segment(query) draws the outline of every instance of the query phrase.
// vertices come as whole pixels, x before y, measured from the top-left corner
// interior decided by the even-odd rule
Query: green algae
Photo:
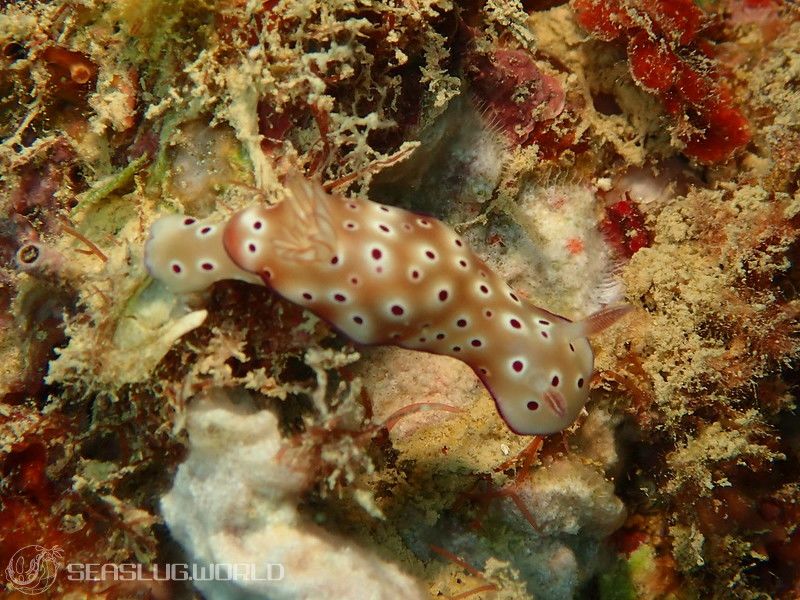
[[[147,163],[148,158],[145,154],[132,161],[125,167],[116,173],[108,176],[95,184],[92,188],[78,197],[78,204],[71,210],[72,217],[86,211],[90,210],[113,193],[129,184],[133,179],[135,174]]]

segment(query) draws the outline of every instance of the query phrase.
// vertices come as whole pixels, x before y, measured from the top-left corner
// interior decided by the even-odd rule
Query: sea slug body
[[[197,291],[220,279],[236,278],[255,283],[259,280],[280,294],[325,319],[356,342],[364,344],[387,344],[455,357],[471,367],[490,392],[503,419],[514,432],[526,435],[555,433],[571,424],[587,401],[594,356],[587,337],[614,323],[629,307],[608,308],[575,323],[525,302],[467,246],[466,242],[440,220],[373,202],[328,194],[319,184],[293,174],[286,181],[288,198],[275,206],[255,205],[236,213],[227,223],[215,225],[180,216],[168,216],[155,223],[145,249],[145,262],[151,274],[177,292]]]

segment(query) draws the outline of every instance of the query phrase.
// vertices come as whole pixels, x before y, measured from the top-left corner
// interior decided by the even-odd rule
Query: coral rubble
[[[264,571],[256,573],[253,582],[238,582],[256,597],[280,599],[381,597],[426,598],[422,586],[369,548],[361,548],[299,514],[298,508],[303,490],[309,484],[308,471],[278,457],[284,442],[278,427],[278,419],[268,410],[258,410],[244,397],[234,405],[223,392],[212,389],[194,400],[186,415],[190,446],[188,458],[178,469],[173,488],[163,499],[161,506],[165,520],[175,538],[191,551],[190,558],[203,564],[248,564],[254,561]],[[216,589],[238,584],[224,581],[209,581],[199,587],[210,597],[235,596],[235,592]]]
[[[57,548],[47,560],[89,564],[270,563],[284,575],[267,581],[205,582],[54,578],[47,593],[60,598],[376,597],[531,598],[797,598],[800,590],[800,422],[798,418],[800,168],[800,11],[784,0],[581,0],[357,2],[350,0],[84,0],[80,2],[0,2],[0,579],[10,597],[21,597],[23,581],[4,569],[22,547]],[[260,285],[221,280],[208,289],[179,295],[149,277],[142,258],[149,229],[163,215],[189,215],[220,223],[249,204],[281,202],[287,172],[317,178],[326,189],[435,216],[449,225],[526,300],[574,320],[622,300],[635,309],[622,327],[598,335],[590,401],[573,428],[546,438],[516,436],[505,427],[476,376],[458,360],[395,348],[357,346],[317,317]]]

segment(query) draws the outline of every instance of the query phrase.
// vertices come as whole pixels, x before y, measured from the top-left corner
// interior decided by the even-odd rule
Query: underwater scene
[[[800,599],[800,6],[789,0],[0,0],[0,598],[87,600],[605,600]]]

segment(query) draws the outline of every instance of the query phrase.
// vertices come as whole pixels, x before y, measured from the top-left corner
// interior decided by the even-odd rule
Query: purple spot
[[[460,352],[461,349],[460,346],[453,346],[452,350],[455,352]]]
[[[468,264],[465,260],[461,259],[460,261],[459,259],[459,264],[462,268],[466,268],[468,265]]]
[[[255,244],[251,243],[248,245],[248,249],[251,253],[255,253],[257,249]]]
[[[255,221],[253,224],[254,229],[259,230],[261,229],[263,225],[261,221]]]
[[[470,344],[474,347],[478,347],[482,346],[482,342],[481,341],[477,339],[473,339]]]
[[[390,232],[390,228],[387,226],[383,224],[380,224],[379,227],[380,230],[386,233],[388,233]]]
[[[330,261],[331,264],[334,265],[338,264],[339,260],[339,257],[337,256],[333,256]]]
[[[343,294],[339,293],[335,293],[337,294],[334,294],[334,299],[338,302],[345,302],[346,298]]]
[[[517,296],[512,292],[510,292],[509,295],[512,300],[516,302],[519,302],[519,300]]]
[[[196,219],[192,218],[187,218],[185,219],[184,219],[183,223],[185,226],[189,226],[195,223],[196,221]]]
[[[557,387],[559,384],[559,377],[556,375],[555,375],[552,377],[551,384],[553,387]]]
[[[577,384],[578,388],[582,388],[584,383],[584,379],[583,378],[579,378],[577,382]]]
[[[389,212],[389,209],[386,207],[382,205],[378,207],[380,208],[380,210],[384,212]]]
[[[357,210],[358,206],[354,203],[348,203],[348,208],[352,210]]]
[[[541,318],[538,322],[543,325],[548,326],[550,325],[550,322],[545,320],[541,320]]]
[[[350,281],[351,281],[351,284],[356,285],[358,285],[358,281],[359,281],[357,277],[352,277]]]
[[[574,347],[572,343],[569,343],[569,347],[572,352],[576,351],[575,350]]]
[[[211,230],[211,227],[207,226],[204,226],[200,231],[201,234],[204,235],[208,234]]]
[[[435,253],[433,251],[429,250],[428,250],[425,252],[426,258],[427,256],[430,260],[434,260],[436,257]]]
[[[534,401],[529,401],[526,406],[529,410],[533,411],[538,410],[539,406],[538,402]]]
[[[404,308],[398,305],[392,305],[391,310],[392,314],[396,316],[400,316],[404,314],[405,310],[404,312]]]
[[[489,293],[489,290],[487,286],[485,285],[481,285],[480,288],[479,288],[482,293],[487,294]]]
[[[512,367],[514,371],[518,373],[522,371],[524,366],[521,360],[516,360],[512,363]]]
[[[418,271],[417,270],[413,270],[411,274],[413,279],[418,279],[420,275]]]
[[[182,270],[179,264],[173,264],[172,267],[172,271],[177,274],[181,273]]]
[[[363,318],[359,316],[355,316],[354,315],[353,320],[356,324],[363,324]]]
[[[440,290],[438,296],[439,300],[443,302],[447,300],[448,296],[448,294],[447,290]]]
[[[509,322],[512,327],[516,329],[521,329],[521,324],[517,319],[513,318],[509,320]]]
[[[444,333],[438,333],[436,337],[436,339],[441,340],[445,338],[446,337]]]
[[[371,255],[373,259],[378,260],[382,257],[382,253],[380,249],[376,248],[372,248]]]
[[[306,292],[305,291],[302,295],[303,298],[310,301],[312,299],[312,295],[310,293]]]
[[[486,310],[485,312],[485,316],[488,318],[491,318],[493,314],[491,310]]]
[[[548,338],[549,336],[547,332],[542,331],[541,334],[543,338]]]
[[[459,319],[456,323],[457,326],[461,328],[466,327],[467,323],[468,322],[464,319]]]
[[[208,262],[204,262],[201,266],[203,270],[209,271],[213,270],[213,266],[212,264]]]
[[[460,239],[456,239],[455,241],[455,245],[459,247],[462,247],[463,245],[462,241]]]

